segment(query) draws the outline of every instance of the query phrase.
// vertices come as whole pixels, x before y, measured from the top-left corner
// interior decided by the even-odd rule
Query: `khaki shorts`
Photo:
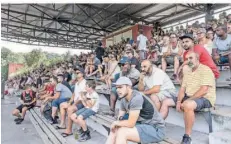
[[[169,89],[161,91],[155,95],[158,97],[161,102],[165,99],[168,98],[170,98],[174,99],[172,98],[177,97],[177,93],[176,89]]]

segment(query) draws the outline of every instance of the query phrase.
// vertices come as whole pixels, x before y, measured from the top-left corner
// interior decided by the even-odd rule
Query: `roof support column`
[[[214,14],[213,8],[213,4],[206,4],[206,11],[205,22],[207,26],[207,22],[213,18],[213,12]]]

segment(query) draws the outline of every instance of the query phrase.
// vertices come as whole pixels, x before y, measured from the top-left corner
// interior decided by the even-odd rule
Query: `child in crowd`
[[[78,131],[78,132],[80,135],[79,141],[82,142],[90,139],[91,138],[89,129],[87,128],[86,119],[95,114],[96,114],[99,108],[99,96],[95,90],[96,85],[95,81],[88,81],[86,84],[86,92],[82,92],[80,96],[80,99],[82,103],[82,107],[84,107],[80,109],[75,113],[71,115],[71,120],[75,123],[81,127]]]

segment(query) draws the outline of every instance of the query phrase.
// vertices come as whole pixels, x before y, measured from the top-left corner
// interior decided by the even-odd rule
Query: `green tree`
[[[24,55],[25,62],[28,67],[30,67],[34,64],[38,62],[39,62],[40,59],[42,55],[42,50],[40,49],[35,49],[30,52],[25,54]]]

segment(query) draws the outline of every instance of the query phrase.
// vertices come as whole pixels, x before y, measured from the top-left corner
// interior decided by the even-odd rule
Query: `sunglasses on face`
[[[203,34],[201,33],[197,33],[197,35]]]

